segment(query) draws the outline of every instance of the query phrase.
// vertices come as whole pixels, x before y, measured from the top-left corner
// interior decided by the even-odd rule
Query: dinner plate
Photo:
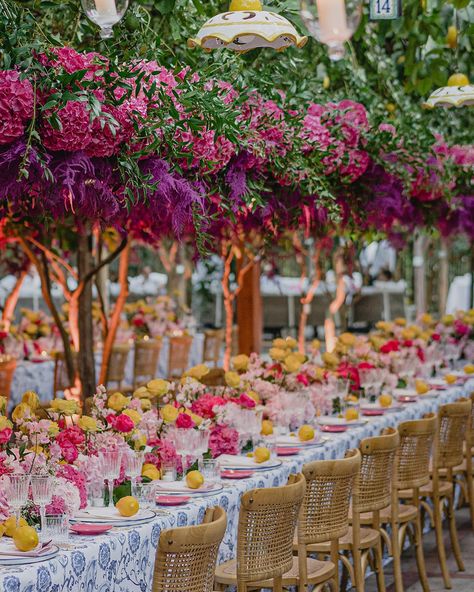
[[[392,402],[392,405],[389,407],[383,407],[377,402],[373,403],[366,403],[361,406],[361,412],[372,411],[380,411],[383,413],[393,413],[398,412],[402,409],[402,405]]]
[[[129,517],[122,517],[115,507],[92,507],[81,511],[71,518],[71,523],[85,523],[113,525],[119,527],[127,527],[147,523],[154,519],[156,514],[153,510],[147,509],[141,509],[136,515]]]
[[[254,473],[254,471],[250,470],[222,470],[220,474],[221,478],[230,479],[243,479],[250,478]]]
[[[292,447],[294,448],[288,447],[276,447],[276,452],[278,456],[290,456],[299,454],[302,450],[302,448],[300,447]]]
[[[0,566],[11,566],[24,565],[48,561],[58,555],[60,549],[55,545],[50,545],[41,553],[37,555],[31,554],[31,552],[22,553],[16,549],[12,539],[6,537],[0,541]],[[11,551],[12,555],[8,555],[9,551]]]
[[[361,411],[362,415],[369,417],[374,416],[380,416],[384,415],[385,411],[384,409],[380,408],[375,408],[371,409],[367,408],[361,408]]]
[[[159,505],[172,506],[181,505],[187,503],[191,499],[190,496],[170,495],[172,496],[160,495],[156,497],[156,503]]]
[[[83,535],[98,535],[103,534],[107,532],[113,528],[113,526],[109,524],[80,523],[70,525],[70,529],[74,534]]]
[[[317,436],[311,440],[307,441],[300,441],[297,436],[280,436],[276,438],[276,448],[311,448],[323,446],[327,439],[328,438],[319,438]]]
[[[418,392],[414,389],[395,389],[394,394],[398,401],[402,403],[414,403],[418,401],[419,397]]]
[[[324,425],[320,427],[322,431],[330,433],[340,433],[345,432],[348,428],[350,426],[344,425]]]
[[[262,463],[257,463],[250,457],[235,455],[221,455],[218,459],[220,467],[225,470],[232,470],[257,471],[261,472],[275,469],[282,465],[282,461],[277,459],[270,459]]]
[[[328,416],[328,417],[322,416],[318,418],[318,423],[322,426],[344,426],[347,428],[354,427],[358,427],[366,424],[368,420],[355,419],[357,420],[347,420],[344,418]]]
[[[212,496],[222,492],[223,486],[219,483],[210,483],[212,482],[204,483],[199,489],[192,489],[188,487],[185,481],[155,481],[157,495],[174,496],[204,497]]]

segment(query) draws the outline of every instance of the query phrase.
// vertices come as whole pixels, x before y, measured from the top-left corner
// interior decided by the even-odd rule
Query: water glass
[[[17,526],[19,522],[21,509],[27,502],[29,493],[30,475],[20,474],[15,473],[8,476],[9,482],[7,488],[8,494],[7,496],[9,505],[15,510]]]
[[[220,476],[220,467],[217,459],[199,459],[198,466],[199,470],[203,476],[205,481],[210,482],[215,482],[219,480]]]
[[[52,540],[53,543],[60,544],[67,544],[69,540],[69,518],[67,514],[59,514],[55,515],[45,515],[45,525],[44,540]]]
[[[113,498],[114,480],[120,477],[122,454],[120,450],[108,450],[102,453],[102,467],[104,479],[106,479],[108,483],[109,497],[109,507],[113,507]]]
[[[141,508],[154,508],[156,505],[156,484],[153,482],[145,483],[141,482],[136,484],[136,488],[137,498],[139,502]]]
[[[136,452],[130,451],[126,458],[126,474],[130,477],[131,481],[131,494],[136,497],[136,488],[137,480],[141,475],[143,465],[145,458],[145,453],[140,451]]]
[[[40,529],[42,532],[42,539],[45,519],[46,506],[51,502],[53,493],[53,478],[49,475],[33,475],[31,478],[31,487],[34,503],[39,506],[40,514]]]
[[[161,466],[161,480],[168,482],[173,482],[177,480],[177,471],[176,462],[173,460],[166,461],[162,461]]]

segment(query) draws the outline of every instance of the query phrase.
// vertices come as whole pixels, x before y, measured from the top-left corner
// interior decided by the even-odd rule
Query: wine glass
[[[176,428],[169,434],[177,453],[182,457],[182,476],[184,480],[187,462],[187,457],[195,452],[195,448],[197,441],[196,434],[198,430],[190,429],[182,429]]]
[[[205,430],[197,430],[197,445],[195,451],[198,457],[198,459],[204,455],[208,451],[209,447],[209,431]]]
[[[126,474],[130,477],[131,481],[131,494],[135,497],[137,497],[137,480],[141,475],[143,465],[145,458],[145,452],[141,451],[136,452],[132,451],[126,456]]]
[[[8,492],[8,502],[10,506],[12,506],[15,511],[16,519],[16,525],[19,526],[21,508],[25,505],[28,499],[30,480],[30,475],[14,473],[8,476],[9,480],[9,484],[7,488]]]
[[[108,482],[109,499],[108,504],[109,508],[113,506],[113,500],[114,480],[120,476],[122,453],[118,450],[109,450],[102,452],[102,467],[104,479]]]
[[[50,475],[33,475],[31,478],[31,487],[34,503],[39,506],[40,514],[40,529],[43,536],[45,529],[46,504],[47,505],[51,502],[53,493],[53,480]]]

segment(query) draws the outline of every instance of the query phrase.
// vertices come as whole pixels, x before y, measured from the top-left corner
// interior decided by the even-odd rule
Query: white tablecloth
[[[453,387],[434,398],[424,399],[418,403],[406,404],[400,412],[369,419],[365,425],[340,434],[333,434],[323,447],[307,450],[296,456],[284,460],[281,467],[239,482],[226,482],[224,492],[213,497],[198,499],[157,518],[152,522],[137,528],[114,529],[105,535],[91,538],[73,536],[74,549],[61,552],[59,556],[47,562],[21,567],[0,567],[0,592],[150,592],[152,588],[152,577],[157,543],[161,530],[174,526],[184,526],[198,523],[203,517],[206,507],[219,505],[226,510],[228,517],[228,527],[219,552],[219,562],[232,558],[235,553],[240,495],[245,491],[257,487],[279,486],[285,483],[290,473],[299,471],[306,461],[340,458],[348,448],[356,447],[362,438],[378,435],[382,428],[396,425],[402,421],[419,418],[428,412],[435,411],[440,404],[453,401],[463,395],[468,394],[474,389],[474,380],[470,380],[464,387]]]
[[[18,362],[15,372],[12,385],[9,402],[9,408],[10,410],[21,401],[22,396],[25,391],[31,390],[37,392],[42,402],[50,401],[53,397],[54,367],[54,362],[50,360],[38,363],[23,361]],[[198,333],[194,335],[190,352],[188,364],[191,367],[202,362],[203,349],[204,345],[204,334]],[[165,336],[163,343],[158,366],[157,376],[167,378],[169,344],[169,340]],[[134,355],[132,350],[129,354],[126,367],[126,374],[124,384],[132,385],[133,381],[133,361]],[[96,358],[97,363],[96,372],[98,377],[100,369],[100,354]]]

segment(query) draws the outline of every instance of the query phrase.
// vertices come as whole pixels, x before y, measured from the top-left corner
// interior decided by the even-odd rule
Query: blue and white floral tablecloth
[[[13,379],[9,401],[9,410],[12,410],[21,400],[23,393],[30,390],[35,391],[39,396],[42,402],[50,401],[53,397],[54,369],[54,362],[50,360],[40,362],[20,361],[17,365]],[[202,359],[204,343],[204,334],[198,333],[194,335],[189,357],[188,365],[191,367],[201,363]],[[166,378],[168,366],[169,340],[165,337],[163,341],[163,345],[160,356],[157,372],[157,376]],[[126,366],[124,384],[131,385],[133,382],[133,359],[134,355],[132,350],[129,355]],[[100,356],[96,356],[96,360],[97,366],[96,368],[97,376],[100,370]]]
[[[228,517],[228,526],[219,554],[219,563],[235,556],[240,495],[245,491],[257,487],[270,487],[284,484],[290,473],[299,471],[305,462],[313,460],[340,458],[348,448],[356,447],[362,438],[378,435],[383,428],[396,425],[402,421],[419,418],[425,414],[436,410],[439,405],[452,401],[474,390],[474,380],[470,380],[464,386],[452,387],[433,398],[427,398],[417,403],[406,404],[400,412],[372,418],[363,426],[351,429],[341,434],[333,434],[321,447],[308,450],[290,459],[285,459],[281,467],[238,482],[225,482],[224,492],[213,497],[200,499],[157,516],[153,522],[133,529],[114,529],[105,535],[93,538],[72,536],[73,549],[64,551],[51,561],[20,567],[0,567],[0,592],[151,592],[154,561],[160,531],[169,527],[191,525],[201,522],[207,506],[219,505],[226,510]]]

